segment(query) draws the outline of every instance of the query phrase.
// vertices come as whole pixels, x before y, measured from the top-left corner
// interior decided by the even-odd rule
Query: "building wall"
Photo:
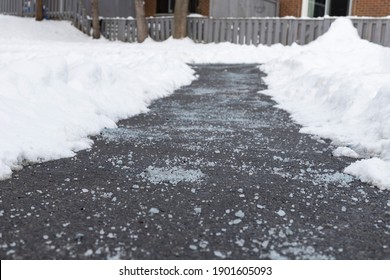
[[[356,16],[381,17],[390,15],[390,0],[353,0],[352,11],[352,15]],[[279,16],[282,17],[286,16],[290,16],[301,17],[302,5],[303,0],[280,0],[280,9]],[[334,0],[332,1],[338,1]]]
[[[133,1],[125,0],[99,0],[99,8],[100,16],[105,17],[123,17],[127,18],[128,16],[135,17],[135,8],[134,3]],[[86,8],[87,14],[91,15],[91,0],[83,0],[84,7]]]
[[[144,0],[145,2],[145,15],[146,17],[155,16],[157,8],[157,0]]]
[[[205,16],[209,16],[210,12],[210,1],[212,0],[199,0],[198,11],[196,12]]]
[[[280,0],[279,12],[279,16],[281,17],[290,16],[299,17],[301,16],[302,6],[302,0]]]
[[[364,16],[381,17],[390,15],[390,0],[353,0],[353,2],[352,15],[357,16]]]
[[[278,0],[211,0],[210,5],[210,16],[215,18],[232,17],[244,18],[249,17],[274,17],[278,16]]]
[[[146,17],[154,16],[156,15],[157,7],[157,1],[159,0],[144,0],[145,2],[145,13]],[[207,16],[209,15],[210,7],[210,1],[212,0],[199,0],[199,4],[197,9],[197,13]]]

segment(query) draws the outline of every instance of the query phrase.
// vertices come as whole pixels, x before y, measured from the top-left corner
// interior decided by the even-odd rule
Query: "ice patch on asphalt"
[[[161,133],[150,131],[146,132],[143,130],[138,130],[134,128],[118,127],[120,128],[108,129],[103,129],[101,133],[101,137],[107,142],[114,142],[116,143],[124,141],[129,141],[134,139],[141,138],[151,140],[157,140],[168,139],[170,138],[166,135]]]
[[[200,170],[194,170],[192,169],[186,170],[180,167],[165,167],[161,168],[150,166],[144,172],[140,174],[140,177],[144,178],[148,180],[154,184],[169,183],[173,185],[176,185],[181,182],[193,183],[198,182],[206,175]]]
[[[279,252],[275,250],[272,250],[269,254],[269,258],[273,260],[299,259],[302,260],[329,260],[334,259],[334,257],[326,255],[319,253],[317,253],[314,247],[310,246],[301,246],[299,247],[290,247],[283,249]]]

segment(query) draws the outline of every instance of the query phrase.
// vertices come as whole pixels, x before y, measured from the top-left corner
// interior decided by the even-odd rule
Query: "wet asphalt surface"
[[[341,172],[351,159],[333,157],[330,141],[299,133],[300,126],[292,122],[286,112],[274,107],[275,101],[257,92],[265,87],[261,79],[262,75],[255,65],[194,65],[200,79],[170,96],[154,102],[149,112],[120,122],[118,129],[106,130],[99,136],[94,138],[95,144],[91,150],[81,152],[73,158],[31,165],[13,174],[12,179],[0,182],[0,259],[331,259],[390,259],[390,193],[362,183]]]

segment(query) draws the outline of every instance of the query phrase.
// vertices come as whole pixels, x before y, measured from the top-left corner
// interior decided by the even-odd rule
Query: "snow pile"
[[[105,41],[95,42],[84,36],[66,22],[50,22],[36,23],[31,19],[23,19],[0,16],[0,26],[7,26],[0,31],[0,180],[9,177],[12,169],[16,168],[25,161],[43,161],[73,156],[75,151],[88,148],[92,143],[87,136],[99,133],[104,127],[115,127],[118,120],[146,111],[151,101],[171,93],[179,87],[190,83],[194,78],[192,69],[181,61],[173,57],[158,56],[152,52],[144,53],[139,49],[136,53],[124,48],[124,44],[110,43]]]
[[[356,176],[363,181],[377,186],[383,189],[390,189],[390,49],[361,40],[350,20],[340,18],[331,26],[330,31],[307,46],[293,46],[278,58],[262,66],[263,70],[269,74],[265,79],[270,88],[265,93],[273,96],[280,106],[290,112],[295,120],[303,125],[302,132],[309,133],[332,139],[335,144],[343,147],[336,150],[334,155],[366,158],[347,167],[345,172]]]

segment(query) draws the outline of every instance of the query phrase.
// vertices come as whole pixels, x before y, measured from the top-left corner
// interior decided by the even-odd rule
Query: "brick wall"
[[[289,16],[301,17],[302,4],[302,0],[280,0],[280,11],[279,13],[280,17]]]
[[[390,15],[390,0],[353,0],[353,2],[352,15],[357,16],[366,16],[379,17],[386,16]]]
[[[201,14],[205,16],[209,16],[210,12],[210,0],[199,0],[198,6],[197,13]]]
[[[157,0],[145,0],[145,15],[146,17],[155,16],[157,9]]]

